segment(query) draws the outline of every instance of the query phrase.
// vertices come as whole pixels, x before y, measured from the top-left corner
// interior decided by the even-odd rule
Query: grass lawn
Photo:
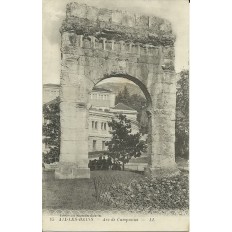
[[[61,180],[57,180],[54,176],[54,172],[49,172],[43,171],[43,209],[70,209],[74,210],[83,209],[88,209],[95,210],[113,208],[102,204],[96,201],[94,183],[94,178],[100,179],[104,179],[104,184],[107,180],[109,182],[113,182],[117,181],[126,184],[131,182],[131,180],[144,178],[143,175],[131,172],[123,171],[91,171],[91,179],[83,179]]]

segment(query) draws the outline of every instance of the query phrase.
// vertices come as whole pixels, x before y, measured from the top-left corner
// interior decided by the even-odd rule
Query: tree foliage
[[[117,104],[119,103],[123,103],[131,107],[137,111],[138,113],[137,117],[137,121],[140,122],[140,128],[142,132],[143,133],[147,133],[148,129],[148,122],[146,113],[144,114],[147,102],[146,98],[142,97],[141,95],[135,94],[130,95],[130,94],[126,86],[122,89],[124,90],[119,92],[115,99],[115,103]]]
[[[106,143],[107,147],[108,145],[109,155],[113,160],[114,162],[121,161],[123,164],[123,171],[124,169],[124,164],[128,163],[131,158],[134,157],[138,157],[142,154],[140,153],[146,150],[146,145],[144,141],[140,141],[140,135],[139,133],[133,134],[131,134],[131,120],[127,119],[125,115],[120,114],[113,118],[112,117],[112,121],[108,123],[109,127],[111,127],[112,130],[109,132],[113,135],[110,141]]]
[[[115,99],[115,103],[117,104],[118,103],[123,103],[127,105],[131,104],[130,103],[130,95],[127,87],[125,86],[123,90],[119,92]]]
[[[43,128],[43,142],[48,148],[49,146],[49,150],[47,153],[43,153],[43,162],[48,163],[58,162],[59,160],[60,146],[60,112],[59,103],[57,100],[57,102],[47,105],[46,103],[43,107],[43,115],[44,119]]]
[[[182,157],[188,159],[189,155],[189,71],[187,70],[183,70],[180,74],[180,78],[178,82],[177,83],[176,104],[176,126],[175,130],[176,136],[176,141],[175,148],[176,156]]]

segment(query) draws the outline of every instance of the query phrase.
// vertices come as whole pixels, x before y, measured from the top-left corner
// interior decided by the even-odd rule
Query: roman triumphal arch
[[[100,9],[76,3],[69,3],[66,8],[66,17],[60,29],[62,38],[61,45],[61,90],[60,94],[61,130],[61,141],[60,160],[59,167],[55,173],[56,178],[64,179],[75,178],[90,178],[90,171],[88,167],[88,126],[89,94],[95,84],[104,79],[116,76],[128,78],[140,86],[148,99],[149,129],[149,150],[150,162],[149,167],[144,171],[147,175],[160,177],[165,176],[174,175],[178,173],[175,161],[175,117],[176,95],[176,85],[174,63],[175,54],[174,49],[175,36],[173,35],[171,26],[169,22],[160,18],[140,15],[128,12],[104,9]]]

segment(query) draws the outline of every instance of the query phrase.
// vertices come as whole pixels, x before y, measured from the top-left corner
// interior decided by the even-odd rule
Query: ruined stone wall
[[[88,96],[94,85],[105,78],[116,76],[127,78],[133,81],[142,89],[149,103],[150,125],[150,137],[149,151],[151,155],[151,163],[152,167],[166,167],[174,165],[175,117],[175,92],[176,88],[174,64],[175,55],[174,48],[175,37],[172,33],[171,24],[166,20],[155,17],[146,16],[120,11],[116,11],[105,9],[99,9],[75,3],[69,3],[67,7],[66,17],[60,29],[62,38],[61,49],[62,57],[61,80],[61,131],[62,135],[61,140],[61,162],[67,161],[76,162],[77,166],[82,167],[86,165],[88,156],[87,135],[88,126],[85,122],[88,115]],[[73,137],[67,134],[73,132]],[[70,146],[73,146],[73,150],[70,150]],[[68,150],[65,146],[70,145]]]

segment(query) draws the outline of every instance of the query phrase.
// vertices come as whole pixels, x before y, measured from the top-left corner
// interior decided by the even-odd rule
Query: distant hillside
[[[130,94],[131,95],[136,94],[141,96],[145,98],[145,97],[141,89],[136,85],[128,83],[105,83],[97,85],[99,87],[111,90],[112,91],[117,95],[119,92],[123,90],[125,86],[126,86]]]

